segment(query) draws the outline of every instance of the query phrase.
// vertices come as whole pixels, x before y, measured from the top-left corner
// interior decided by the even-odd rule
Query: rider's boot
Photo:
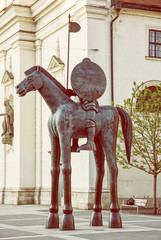
[[[78,151],[83,150],[87,150],[96,151],[96,147],[94,142],[95,130],[95,126],[87,128],[87,143],[80,146],[77,150]]]

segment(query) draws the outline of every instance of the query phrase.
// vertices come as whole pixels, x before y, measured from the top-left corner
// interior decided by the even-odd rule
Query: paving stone
[[[135,224],[135,222],[132,224],[140,227],[141,225],[141,227],[156,228],[161,229],[161,218],[159,221],[159,219],[155,221],[143,222],[136,222]]]
[[[18,240],[61,240],[62,238],[53,237],[47,236],[39,236],[37,237],[33,237],[35,238],[31,237],[27,238],[29,237],[25,238],[27,237],[23,238],[18,238]]]
[[[44,218],[44,216],[39,214],[35,215],[37,214],[13,214],[11,215],[0,215],[0,221],[3,220],[20,219],[37,218]]]
[[[41,225],[45,225],[47,218],[42,219],[38,219],[34,218],[36,219],[32,219],[24,220],[25,219],[21,220],[22,219],[18,220],[10,221],[5,221],[4,223],[8,225],[15,226],[26,226]]]
[[[95,227],[90,226],[90,222],[92,211],[84,210],[80,210],[74,209],[73,213],[75,221],[75,231],[62,231],[59,229],[45,229],[45,223],[49,212],[48,207],[38,206],[30,205],[32,206],[14,206],[10,207],[5,205],[0,205],[0,240],[55,240],[107,240],[144,240],[142,239],[151,240],[161,240],[161,220],[160,216],[157,216],[145,214],[138,214],[140,215],[125,213],[121,213],[123,228],[115,229],[108,228],[109,211],[103,211],[103,226]],[[63,212],[61,208],[59,212],[60,220],[60,226],[61,224]]]
[[[12,237],[16,237],[23,236],[21,237],[26,236],[35,236],[40,234],[32,233],[31,233],[27,231],[23,231],[12,229],[6,228],[4,229],[0,229],[0,239],[3,238]]]
[[[161,232],[157,232],[153,231],[151,232],[147,231],[137,232],[133,231],[135,232],[130,232],[114,233],[100,233],[99,235],[95,234],[81,235],[82,240],[84,239],[93,240],[107,240],[105,239],[114,240],[144,240],[142,239],[151,240],[160,240],[161,238]]]

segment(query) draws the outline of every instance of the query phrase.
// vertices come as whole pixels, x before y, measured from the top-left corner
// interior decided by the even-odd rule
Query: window
[[[149,57],[161,58],[161,31],[153,30],[149,30]]]
[[[161,111],[161,85],[159,86],[156,85],[154,86],[145,87],[145,90],[141,91],[138,96],[136,103],[136,109],[141,112],[147,110],[152,113],[158,110]]]

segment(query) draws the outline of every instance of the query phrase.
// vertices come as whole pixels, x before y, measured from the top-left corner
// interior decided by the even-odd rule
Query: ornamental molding
[[[32,18],[30,8],[26,7],[12,5],[12,6],[3,13],[0,17],[1,40],[0,45],[0,49],[7,50],[11,48],[11,44],[15,42],[15,41],[19,39],[23,39],[29,41],[34,41],[35,39],[35,27],[36,27],[33,19]]]
[[[54,73],[61,70],[62,71],[64,69],[65,65],[60,58],[55,56],[56,55],[53,55],[50,61],[49,65],[47,69],[49,71],[52,73]]]
[[[4,73],[1,83],[2,84],[6,85],[13,84],[14,78],[13,74],[7,70],[4,72]]]
[[[81,26],[81,22],[84,18],[86,19],[90,18],[102,20],[105,20],[110,10],[104,7],[99,7],[95,5],[88,5],[76,4],[71,7],[70,11],[67,8],[67,11],[62,13],[61,12],[57,13],[53,10],[53,16],[55,14],[55,19],[50,20],[49,18],[46,24],[47,25],[42,24],[46,22],[42,18],[35,34],[37,39],[39,39],[43,40],[54,33],[65,27],[67,27],[68,23],[68,14],[70,13],[72,18],[71,17],[71,21],[75,21],[79,23]]]
[[[26,21],[32,23],[34,22],[32,18],[31,12],[29,7],[26,7],[17,5],[13,5],[5,11],[0,17],[0,29],[4,28],[2,27],[8,28],[8,24],[10,23],[10,26],[12,21],[15,21],[15,19],[20,21],[21,20]]]
[[[160,12],[150,11],[147,10],[146,12],[146,10],[136,9],[125,8],[123,7],[120,12],[120,14],[133,16],[138,17],[144,18],[144,17],[157,19],[161,19],[161,15]]]
[[[143,89],[146,87],[156,86],[160,86],[161,84],[161,80],[149,80],[143,83]]]
[[[59,5],[65,1],[63,0],[47,0],[49,1],[44,0],[40,0],[38,1],[34,4],[31,7],[32,16],[36,22],[38,21],[45,16]]]

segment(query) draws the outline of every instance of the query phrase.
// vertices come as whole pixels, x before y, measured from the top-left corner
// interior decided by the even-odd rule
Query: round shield
[[[71,85],[74,91],[78,96],[84,100],[90,101],[94,101],[102,96],[106,88],[106,77],[103,70],[97,64],[93,62],[88,58],[84,58],[82,62],[75,66],[75,67],[72,72],[71,77]]]

